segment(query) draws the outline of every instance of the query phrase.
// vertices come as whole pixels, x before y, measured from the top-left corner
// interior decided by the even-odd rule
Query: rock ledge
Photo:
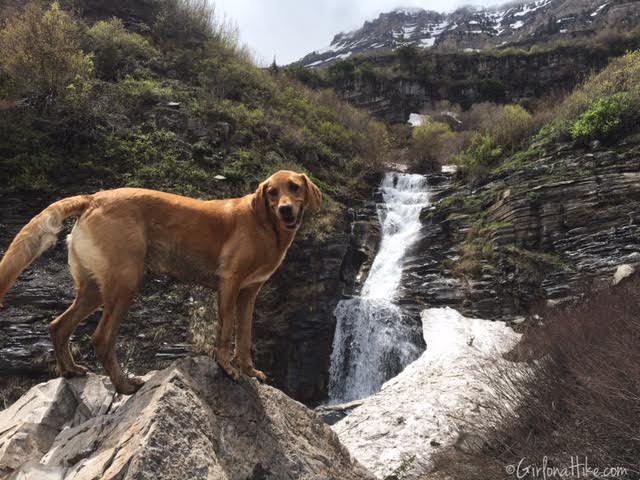
[[[29,479],[181,479],[371,479],[371,474],[353,459],[329,427],[311,411],[278,390],[249,379],[233,382],[224,375],[212,359],[205,357],[180,359],[166,369],[153,374],[139,392],[129,397],[117,395],[106,377],[94,375],[71,380],[57,379],[35,386],[13,405],[0,413],[0,478]]]

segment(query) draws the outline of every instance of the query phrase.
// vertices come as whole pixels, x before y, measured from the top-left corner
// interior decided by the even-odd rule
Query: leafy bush
[[[558,108],[558,113],[555,119],[542,129],[539,134],[539,141],[552,142],[557,139],[584,138],[582,134],[603,132],[612,128],[612,135],[623,132],[627,127],[633,127],[638,118],[640,110],[640,50],[635,50],[612,60],[607,67],[600,72],[590,77],[567,97]],[[607,120],[617,123],[615,119],[618,113],[622,114],[623,109],[626,113],[621,116],[622,123],[617,126],[606,126]],[[577,128],[575,138],[572,131],[579,118],[585,113],[593,109],[592,113],[584,117]],[[623,92],[625,92],[623,97],[609,100]],[[594,127],[593,131],[589,125]]]
[[[415,127],[412,131],[412,140],[410,152],[412,167],[418,171],[424,172],[437,170],[440,164],[447,163],[452,153],[452,147],[455,139],[455,135],[447,124],[440,122],[431,122]]]
[[[214,5],[204,0],[162,0],[161,9],[151,30],[156,38],[163,41],[174,40],[180,43],[190,43],[201,42],[216,33],[215,10]]]
[[[610,140],[625,128],[625,119],[630,116],[631,104],[630,95],[626,92],[619,92],[607,98],[601,98],[595,101],[592,106],[577,119],[571,127],[570,132],[573,138],[577,140],[591,140],[595,139],[606,140]]]
[[[518,147],[528,138],[534,133],[535,123],[533,116],[520,105],[508,105],[502,106],[487,102],[474,104],[469,111],[464,114],[464,122],[466,128],[479,131],[485,134],[491,135],[495,144],[508,151],[512,151]]]
[[[85,82],[92,74],[93,67],[91,58],[83,53],[80,47],[80,34],[78,26],[68,14],[61,10],[58,3],[54,2],[48,10],[44,11],[36,1],[26,5],[23,13],[11,19],[0,33],[0,65],[10,76],[18,93],[34,94],[43,97],[54,97],[64,92],[68,86]]]
[[[498,162],[503,153],[503,149],[495,143],[493,137],[489,134],[476,133],[471,139],[471,143],[467,150],[456,156],[454,159],[464,173],[473,181],[479,181],[483,179]]]
[[[504,98],[506,93],[506,89],[504,83],[500,80],[496,78],[489,78],[481,81],[479,85],[479,90],[482,97],[489,99],[493,101],[498,101]]]
[[[356,67],[354,62],[350,60],[339,60],[328,67],[328,75],[330,82],[335,83],[343,83],[352,81],[355,79],[356,71]]]
[[[513,150],[520,146],[522,143],[534,133],[534,120],[531,114],[519,105],[507,105],[500,108],[487,130],[492,136],[496,144],[508,149]]]
[[[172,88],[164,87],[156,80],[146,79],[139,80],[129,77],[128,77],[119,83],[123,90],[123,93],[129,97],[129,99],[133,99],[143,104],[154,104],[163,99],[168,99],[172,96],[173,92]]]
[[[120,19],[114,18],[108,21],[99,21],[86,32],[90,38],[90,47],[94,54],[94,66],[99,77],[105,80],[116,80],[132,74],[142,74],[147,66],[159,53],[150,45],[149,41],[140,35],[127,31]]]

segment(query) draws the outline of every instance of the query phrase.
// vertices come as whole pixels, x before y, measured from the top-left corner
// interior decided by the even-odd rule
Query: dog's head
[[[300,174],[292,171],[282,170],[277,172],[259,185],[254,195],[253,202],[254,209],[260,214],[276,222],[278,227],[285,230],[294,231],[300,226],[305,208],[314,213],[319,210],[322,197],[321,190],[304,174]]]

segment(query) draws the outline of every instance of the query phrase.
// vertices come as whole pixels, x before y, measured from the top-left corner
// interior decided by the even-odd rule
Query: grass
[[[85,20],[58,6],[47,8],[29,6],[24,14],[11,16],[0,32],[7,39],[0,64],[0,95],[4,111],[0,123],[0,168],[6,173],[0,180],[0,190],[46,193],[65,189],[68,182],[62,172],[74,170],[80,178],[102,179],[99,185],[85,185],[88,190],[113,186],[145,186],[201,197],[237,196],[251,192],[267,175],[284,166],[312,174],[327,195],[342,198],[369,173],[381,169],[390,149],[385,125],[346,104],[329,92],[314,92],[280,71],[266,72],[254,66],[237,43],[236,32],[218,18],[209,3],[197,0],[161,0],[141,13],[149,17],[148,28],[131,33],[119,18],[101,21],[89,26]],[[53,13],[68,35],[51,36],[51,48],[59,48],[59,56],[69,56],[69,74],[56,77],[55,89],[32,79],[46,76],[48,70],[30,69],[29,83],[15,63],[36,53],[46,59],[42,45],[30,42],[19,27],[27,20],[37,26]],[[78,83],[73,72],[83,58],[91,59],[95,68]],[[47,95],[46,105],[35,100],[43,94]],[[61,40],[68,37],[74,41],[65,46]],[[214,180],[216,175],[227,177],[225,181]]]

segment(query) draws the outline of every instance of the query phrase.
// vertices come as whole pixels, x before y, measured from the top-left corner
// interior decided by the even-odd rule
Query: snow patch
[[[427,116],[416,113],[410,113],[408,121],[409,125],[410,124],[414,127],[423,125],[426,121],[426,117]]]
[[[419,7],[401,7],[394,9],[392,12],[407,15],[413,15],[418,14],[424,11],[425,10]]]
[[[608,3],[604,3],[604,4],[598,7],[590,16],[593,17],[597,16],[600,12],[602,9],[608,5]]]

